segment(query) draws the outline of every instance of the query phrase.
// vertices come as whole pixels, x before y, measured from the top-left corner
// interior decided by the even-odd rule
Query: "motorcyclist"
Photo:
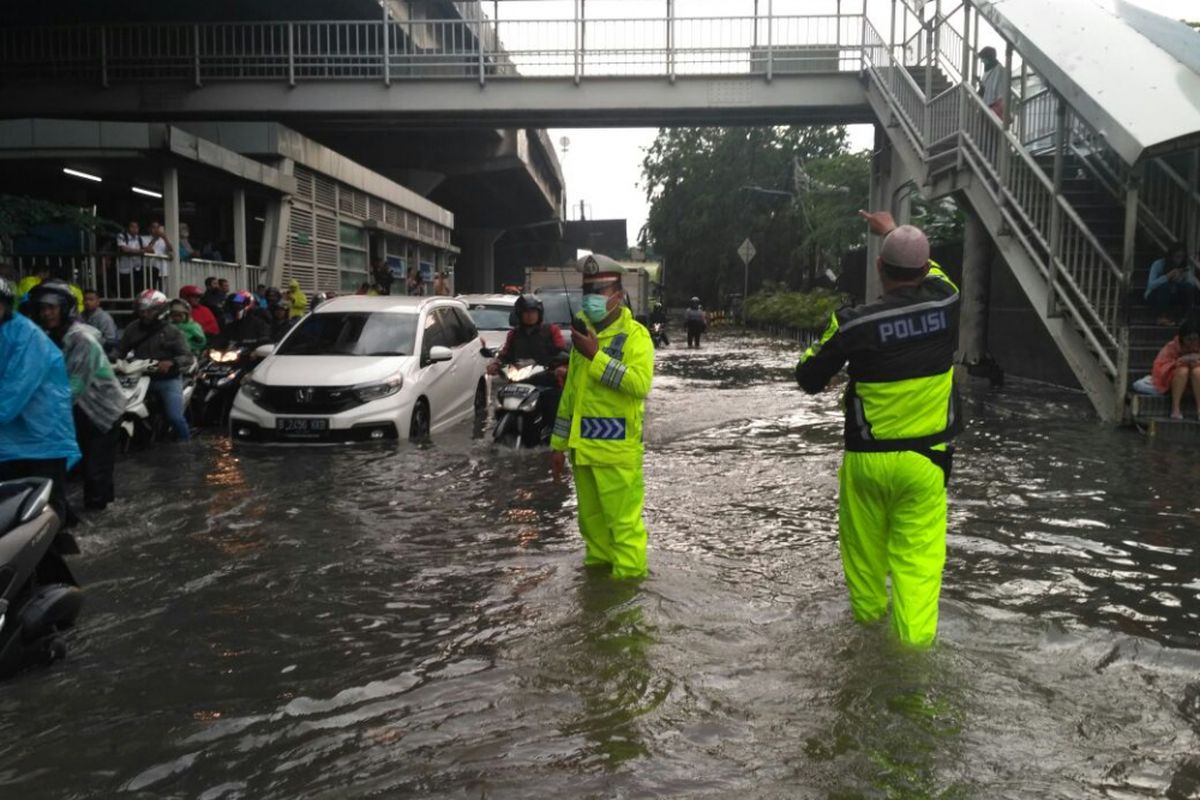
[[[660,300],[656,300],[649,318],[651,328],[652,336],[656,336],[660,340],[662,344],[669,345],[669,339],[666,332],[667,314],[664,305]],[[661,325],[660,330],[655,334],[654,325]]]
[[[519,297],[514,306],[517,324],[511,329],[495,360],[489,364],[487,370],[490,375],[500,374],[502,366],[527,361],[533,362],[553,371],[554,380],[550,390],[542,393],[539,398],[538,410],[543,422],[552,423],[556,411],[569,353],[558,325],[544,322],[544,305],[536,295],[527,294]]]
[[[290,310],[286,302],[276,302],[269,307],[272,319],[271,326],[271,343],[278,344],[283,338],[295,325],[300,319],[288,316]]]
[[[115,497],[113,477],[117,435],[116,425],[125,410],[126,398],[105,352],[99,331],[80,320],[74,295],[65,281],[50,280],[35,287],[29,294],[29,302],[38,323],[54,343],[62,350],[72,397],[76,436],[82,456],[85,508],[102,511]]]
[[[28,317],[16,312],[17,298],[15,286],[0,276],[0,480],[38,476],[54,480],[51,502],[61,519],[68,519],[69,509],[65,492],[67,471],[79,460],[80,454],[74,433],[71,394],[62,354]]]
[[[249,292],[243,290],[231,294],[225,303],[230,321],[222,333],[222,345],[227,348],[235,343],[253,344],[269,342],[271,338],[271,324],[257,312],[257,306],[253,297]]]
[[[693,296],[689,302],[689,307],[685,313],[685,321],[687,336],[687,348],[699,347],[701,335],[707,328],[707,316],[701,307],[701,303],[698,297]]]
[[[183,413],[181,373],[189,369],[195,362],[184,335],[180,330],[167,322],[169,301],[166,295],[156,289],[147,289],[139,295],[135,302],[136,319],[125,328],[116,351],[127,359],[131,353],[134,358],[158,361],[156,373],[151,376],[150,390],[161,399],[164,415],[182,442],[190,439],[190,430]]]
[[[178,299],[170,301],[169,308],[169,316],[171,323],[183,333],[190,349],[195,356],[199,357],[207,347],[207,338],[199,324],[191,318],[191,308],[187,302]]]

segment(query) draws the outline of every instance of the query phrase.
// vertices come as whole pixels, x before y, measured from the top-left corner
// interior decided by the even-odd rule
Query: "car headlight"
[[[362,384],[352,387],[352,390],[361,402],[365,403],[393,395],[399,392],[403,384],[402,375],[396,374],[381,382]]]
[[[245,379],[241,385],[240,391],[250,399],[256,401],[262,398],[265,392],[265,387],[261,384],[251,379]]]

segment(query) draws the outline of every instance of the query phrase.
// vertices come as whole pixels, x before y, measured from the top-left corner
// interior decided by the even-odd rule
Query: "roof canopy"
[[[1144,156],[1200,145],[1200,35],[1188,26],[1124,0],[984,0],[977,5],[992,24],[1021,52],[1031,67],[1043,76],[1084,118],[1103,134],[1117,153],[1130,165]]]

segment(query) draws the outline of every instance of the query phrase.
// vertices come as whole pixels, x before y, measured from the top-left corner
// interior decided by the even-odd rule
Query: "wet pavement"
[[[133,456],[117,465],[121,501],[79,534],[84,552],[74,565],[90,596],[66,662],[0,686],[0,798],[684,797],[749,798],[989,798],[1200,797],[1200,503],[1195,452],[1095,423],[1082,396],[1015,380],[1000,390],[969,386],[969,416],[950,493],[950,534],[939,646],[925,654],[899,652],[883,627],[859,628],[850,619],[836,546],[836,481],[841,425],[835,394],[806,398],[791,382],[796,347],[729,333],[692,352],[677,347],[661,352],[647,427],[647,515],[652,576],[638,588],[583,572],[571,489],[551,482],[544,454],[496,452],[466,429],[439,437],[431,447],[239,450],[217,436]]]

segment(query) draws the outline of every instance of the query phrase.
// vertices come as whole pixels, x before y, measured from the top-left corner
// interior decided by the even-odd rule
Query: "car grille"
[[[276,414],[324,415],[338,414],[363,404],[349,387],[289,387],[269,386],[263,388],[262,397],[256,401],[258,405],[266,410]]]

